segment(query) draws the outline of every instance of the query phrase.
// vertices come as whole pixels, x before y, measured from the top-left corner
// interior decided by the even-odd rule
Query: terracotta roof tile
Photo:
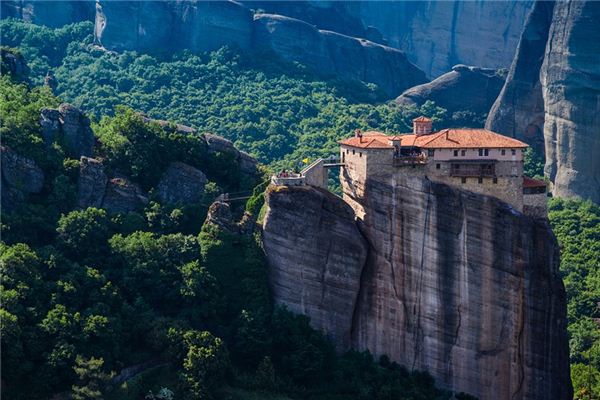
[[[340,144],[358,148],[379,149],[393,149],[393,146],[389,144],[387,136],[383,135],[376,135],[374,136],[361,137],[363,138],[356,137],[352,137],[338,142],[341,143]]]
[[[547,186],[545,181],[531,178],[524,176],[523,179],[523,187],[526,188],[541,187],[545,187]]]

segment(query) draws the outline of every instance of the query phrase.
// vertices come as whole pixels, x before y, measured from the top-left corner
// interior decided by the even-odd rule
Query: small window
[[[512,155],[516,155],[516,150],[515,149],[511,149],[511,153]]]
[[[479,149],[479,156],[483,156],[483,149]]]
[[[487,156],[489,156],[489,149],[485,149],[484,151],[484,155]]]
[[[454,156],[457,157],[458,155],[458,150],[454,150]]]
[[[498,181],[497,177],[494,177],[493,179],[493,183],[496,184],[498,183]]]
[[[440,169],[441,168],[441,164],[437,163],[436,165],[436,169]]]
[[[359,157],[362,157],[362,152],[359,152]]]
[[[435,150],[433,149],[428,149],[428,156],[434,156],[435,152]]]
[[[479,184],[483,183],[483,178],[481,177],[478,178],[478,182]]]
[[[505,156],[504,155],[506,154],[506,150],[504,149],[501,150],[501,155]]]
[[[462,184],[466,183],[467,179],[466,177],[462,177],[461,179],[461,183],[464,183]]]
[[[355,150],[352,150],[352,154],[355,155]]]
[[[461,150],[461,156],[465,156],[466,155],[466,151],[465,150]]]

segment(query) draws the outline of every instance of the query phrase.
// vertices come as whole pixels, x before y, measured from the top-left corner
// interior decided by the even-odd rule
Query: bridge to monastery
[[[328,169],[344,166],[338,157],[333,156],[328,158],[319,158],[314,161],[303,169],[298,173],[287,173],[283,172],[272,176],[271,181],[274,185],[297,186],[309,185],[327,189],[328,185]]]

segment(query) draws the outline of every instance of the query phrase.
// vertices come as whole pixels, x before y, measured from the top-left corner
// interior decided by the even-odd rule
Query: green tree
[[[72,387],[72,398],[75,400],[86,400],[105,399],[105,394],[106,386],[108,382],[114,374],[112,373],[106,373],[103,369],[104,359],[91,357],[86,359],[78,355],[73,368],[78,377],[78,383]]]

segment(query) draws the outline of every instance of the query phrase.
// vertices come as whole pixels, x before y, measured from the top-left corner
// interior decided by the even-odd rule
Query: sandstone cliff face
[[[593,1],[571,1],[556,3],[544,61],[540,74],[545,109],[544,135],[546,148],[546,162],[545,173],[554,183],[553,193],[558,196],[570,197],[575,196],[591,199],[600,204],[600,114],[600,28],[598,24],[600,20],[600,3]]]
[[[382,2],[378,1],[300,1],[296,2],[274,1],[243,1],[250,7],[301,19],[322,29],[331,30],[348,35],[367,39],[403,50],[414,63],[430,77],[436,77],[448,71],[454,65],[459,63],[497,69],[510,66],[527,15],[532,6],[533,1],[508,2],[471,1],[467,2],[455,1]]]
[[[286,305],[290,310],[310,316],[312,325],[325,332],[334,342],[340,350],[348,350],[351,342],[352,319],[360,287],[360,278],[367,251],[367,245],[354,223],[354,216],[351,208],[338,197],[324,191],[309,187],[278,187],[269,189],[266,199],[268,211],[264,219],[264,244],[268,260],[271,266],[270,275],[271,286],[276,302]]]
[[[428,100],[434,101],[436,105],[445,108],[451,113],[457,111],[469,111],[478,114],[483,114],[487,113],[504,85],[504,78],[497,70],[487,69],[462,65],[456,65],[447,73],[428,83],[416,86],[405,91],[395,100],[399,104],[420,106]]]
[[[69,155],[76,158],[83,156],[91,156],[94,143],[94,137],[89,118],[79,109],[67,103],[62,103],[58,109],[43,108],[40,112],[40,122],[43,138],[46,145],[50,146],[52,142],[58,139],[63,140]]]
[[[519,139],[535,145],[538,149],[543,150],[544,104],[539,74],[544,57],[549,28],[551,23],[554,6],[554,2],[536,2],[532,11],[527,20],[515,57],[511,66],[507,80],[500,94],[491,108],[486,123],[486,129]]]
[[[358,79],[378,84],[390,97],[409,87],[426,81],[424,73],[409,62],[401,51],[371,42],[317,29],[303,21],[278,15],[260,14],[254,16],[251,10],[236,2],[173,1],[159,2],[146,1],[136,2],[100,2],[96,12],[95,38],[97,43],[111,50],[172,51],[187,49],[197,52],[214,50],[226,45],[237,47],[243,50],[269,50],[284,60],[301,62],[321,74],[335,75],[344,79]]]
[[[286,189],[282,192],[269,192],[267,196],[268,209],[264,226],[264,246],[271,268],[270,274],[276,300],[310,316],[315,327],[328,331],[333,338],[344,337],[346,325],[322,323],[325,318],[342,319],[352,314],[350,347],[386,355],[411,369],[428,370],[442,387],[469,393],[483,399],[564,399],[572,397],[566,330],[566,307],[565,292],[558,271],[559,255],[555,238],[546,224],[526,217],[496,199],[459,191],[420,177],[390,180],[371,180],[356,188],[351,176],[342,180],[345,199],[364,217],[356,222],[361,234],[357,235],[349,226],[348,216],[330,215],[344,230],[343,240],[357,249],[362,236],[368,244],[366,263],[357,265],[360,258],[341,246],[322,250],[315,238],[332,236],[329,226],[322,228],[317,219],[322,213],[317,194],[299,189]],[[351,311],[349,303],[342,307],[334,302],[320,302],[325,282],[324,273],[330,270],[331,260],[339,260],[337,265],[352,269],[360,281],[345,279],[336,281],[336,291],[348,299],[358,299]],[[318,306],[306,307],[316,301]],[[306,296],[297,295],[303,289]]]
[[[594,155],[600,152],[600,32],[597,22],[600,17],[600,4],[592,1],[569,1],[553,3],[537,2],[524,31],[519,48],[504,88],[490,112],[486,125],[489,129],[536,143],[544,142],[546,157],[546,174],[554,183],[553,193],[558,196],[588,198],[600,203],[600,163]]]
[[[38,1],[16,0],[4,0],[0,3],[2,18],[11,17],[18,18],[28,22],[51,27],[61,27],[67,24],[88,20],[93,20],[94,16],[94,2],[90,0],[66,1]]]

